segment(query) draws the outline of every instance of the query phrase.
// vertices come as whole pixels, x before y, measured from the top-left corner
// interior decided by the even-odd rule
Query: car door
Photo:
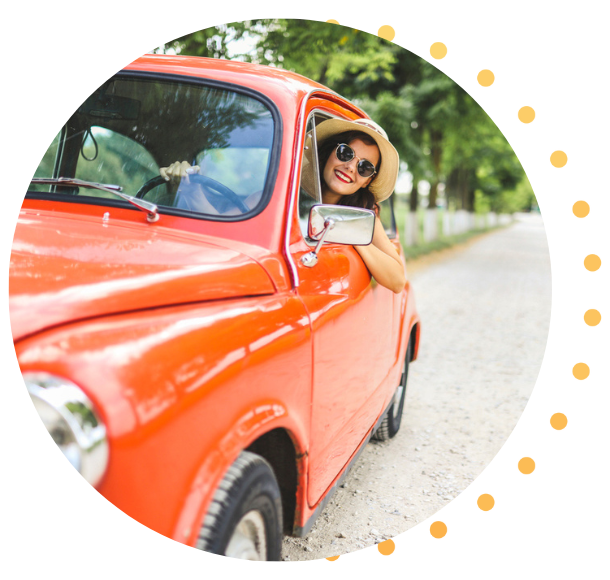
[[[315,131],[315,125],[329,116],[313,110],[308,116],[298,199],[299,229],[298,235],[293,234],[289,252],[297,270],[298,284],[297,291],[310,316],[313,336],[313,374],[312,419],[309,461],[308,503],[314,506],[353,455],[383,410],[386,395],[379,389],[395,357],[392,351],[394,320],[394,293],[378,284],[372,278],[360,256],[352,246],[329,243],[321,248],[316,266],[308,267],[301,262],[302,256],[311,251],[315,243],[307,237],[307,221],[310,207],[321,200]]]

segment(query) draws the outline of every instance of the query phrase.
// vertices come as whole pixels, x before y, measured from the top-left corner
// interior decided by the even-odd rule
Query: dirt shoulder
[[[410,367],[406,402],[401,431],[389,442],[368,444],[306,538],[285,538],[283,548],[283,560],[307,560],[345,554],[396,536],[431,516],[465,489],[494,457],[515,426],[528,400],[536,380],[544,352],[550,319],[551,280],[549,255],[542,221],[538,215],[527,215],[510,227],[477,237],[463,245],[421,258],[409,265],[409,275],[414,285],[422,329],[419,358]]]

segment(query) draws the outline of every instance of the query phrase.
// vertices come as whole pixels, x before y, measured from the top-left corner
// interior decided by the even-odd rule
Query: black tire
[[[372,440],[385,441],[394,437],[400,429],[403,412],[406,396],[408,372],[412,353],[412,345],[410,340],[408,345],[405,357],[402,375],[395,396],[399,398],[392,403],[380,425],[372,436]]]
[[[272,469],[265,459],[251,452],[243,451],[229,469],[216,491],[202,525],[196,547],[202,550],[231,557],[253,560],[280,560],[282,543],[282,507],[279,487]]]

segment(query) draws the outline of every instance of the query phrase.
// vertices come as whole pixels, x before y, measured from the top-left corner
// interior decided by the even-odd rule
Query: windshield
[[[34,178],[70,178],[97,184],[157,204],[160,212],[199,217],[217,218],[255,215],[269,197],[273,156],[274,122],[271,110],[254,96],[225,88],[141,78],[116,77],[103,85],[80,106],[53,141],[36,170]],[[59,182],[31,183],[28,194],[38,197],[60,196],[73,201],[125,204],[109,191]],[[159,171],[176,162],[190,165],[187,177],[164,180]]]

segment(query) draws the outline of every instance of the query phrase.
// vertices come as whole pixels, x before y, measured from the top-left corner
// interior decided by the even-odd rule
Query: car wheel
[[[235,558],[249,560],[279,560],[281,555],[282,537],[282,507],[279,486],[270,465],[260,456],[244,450],[231,466],[217,489],[201,528],[196,547],[202,550]]]
[[[385,441],[394,437],[397,433],[400,427],[406,396],[406,392],[409,364],[411,357],[412,347],[411,342],[409,342],[403,365],[403,369],[400,382],[395,392],[392,403],[380,425],[371,438],[378,441]]]

